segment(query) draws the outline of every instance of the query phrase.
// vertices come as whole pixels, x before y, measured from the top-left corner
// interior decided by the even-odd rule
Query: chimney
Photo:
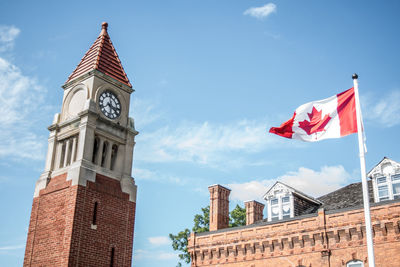
[[[263,219],[263,213],[264,207],[265,205],[261,203],[254,200],[252,201],[247,201],[243,204],[245,204],[246,212],[246,225],[252,224]]]
[[[229,224],[229,195],[231,190],[227,188],[217,184],[218,185],[213,185],[208,187],[210,194],[210,206],[209,231],[213,231],[221,229],[228,228]]]

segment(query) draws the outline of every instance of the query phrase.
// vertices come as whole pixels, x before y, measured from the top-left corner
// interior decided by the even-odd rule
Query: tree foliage
[[[238,205],[236,205],[235,209],[233,209],[230,213],[229,223],[229,227],[234,227],[239,226],[246,225],[246,209],[241,207]]]
[[[180,260],[186,263],[190,263],[190,255],[187,249],[188,241],[190,234],[190,230],[186,228],[185,230],[179,232],[175,235],[173,234],[169,234],[169,237],[172,241],[172,246],[174,250],[181,252],[178,255]],[[198,233],[205,232],[209,231],[209,217],[210,207],[208,206],[201,209],[202,213],[194,215],[194,226],[192,227],[192,231]],[[238,205],[230,212],[229,227],[241,226],[246,224],[246,210]],[[177,267],[182,266],[181,262],[178,262]]]

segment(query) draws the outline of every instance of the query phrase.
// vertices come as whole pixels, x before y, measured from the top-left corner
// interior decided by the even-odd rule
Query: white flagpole
[[[374,251],[373,244],[372,230],[371,221],[369,199],[368,186],[366,174],[365,154],[363,136],[362,131],[363,133],[363,128],[361,116],[361,110],[359,98],[358,85],[358,75],[354,73],[352,77],[353,79],[355,96],[357,121],[358,136],[360,159],[361,172],[363,195],[364,209],[366,232],[367,241],[368,261],[368,267],[375,267]]]

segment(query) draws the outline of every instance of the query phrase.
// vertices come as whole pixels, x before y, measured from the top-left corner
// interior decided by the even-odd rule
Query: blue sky
[[[229,0],[175,1],[149,1],[142,1],[23,1],[0,1],[0,199],[0,262],[5,266],[21,266],[23,258],[33,193],[35,183],[43,169],[49,126],[55,113],[60,112],[63,92],[61,87],[100,32],[101,22],[109,22],[109,33],[126,71],[136,91],[131,98],[131,112],[139,132],[134,154],[133,175],[138,186],[133,267],[176,266],[177,255],[171,248],[167,236],[192,225],[193,216],[209,203],[208,185],[219,183],[231,188],[231,208],[245,200],[258,199],[278,179],[315,197],[352,182],[360,181],[357,135],[314,143],[305,143],[267,134],[267,129],[289,119],[296,108],[303,103],[328,97],[352,87],[351,73],[358,73],[367,140],[367,170],[371,168],[385,156],[400,162],[398,139],[400,127],[400,54],[399,49],[400,3],[396,1],[233,1]]]

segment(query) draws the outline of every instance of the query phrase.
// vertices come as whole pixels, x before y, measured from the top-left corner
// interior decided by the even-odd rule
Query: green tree
[[[190,257],[189,253],[187,249],[188,241],[190,234],[190,230],[186,228],[185,230],[181,231],[177,234],[169,234],[169,237],[172,241],[172,246],[175,251],[182,252],[178,255],[180,260],[186,263],[190,263]],[[208,205],[207,207],[201,209],[203,214],[196,214],[194,217],[194,225],[191,231],[198,233],[205,232],[209,231],[209,211],[210,209]],[[246,210],[238,205],[230,212],[229,227],[241,226],[246,224]],[[181,262],[178,262],[177,267],[183,266]]]
[[[246,225],[246,209],[241,207],[237,204],[235,208],[230,213],[229,223],[229,227],[234,227],[239,226]]]

